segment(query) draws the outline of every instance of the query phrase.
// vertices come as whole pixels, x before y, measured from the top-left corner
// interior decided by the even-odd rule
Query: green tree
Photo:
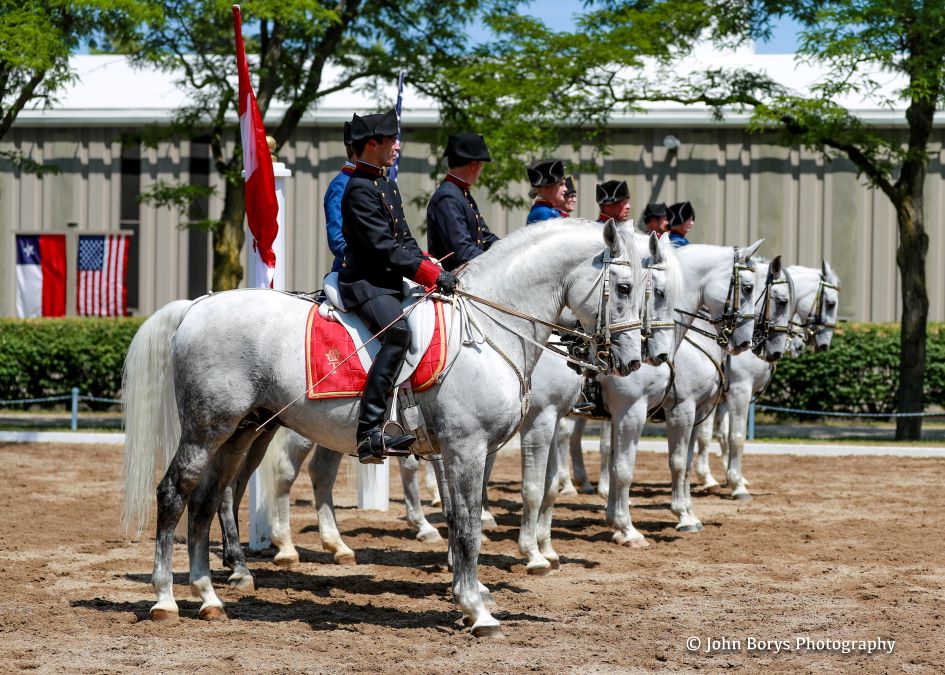
[[[644,102],[672,101],[713,106],[720,116],[733,108],[751,112],[750,129],[772,133],[782,144],[800,144],[829,157],[847,156],[870,186],[883,192],[896,210],[899,235],[897,261],[902,281],[902,313],[897,409],[901,412],[922,412],[928,304],[925,267],[929,242],[925,227],[924,186],[930,158],[928,144],[936,109],[945,102],[945,5],[939,0],[610,0],[589,1],[573,32],[554,33],[538,22],[496,17],[490,22],[498,36],[494,44],[481,46],[472,60],[443,74],[444,86],[453,87],[447,115],[474,125],[481,121],[494,126],[490,138],[517,138],[519,150],[505,169],[522,174],[523,154],[540,154],[568,139],[574,127],[590,128],[603,150],[606,139],[598,133],[614,111],[632,109]],[[830,76],[801,96],[750,67],[728,70],[714,66],[680,75],[671,67],[701,39],[726,47],[769,36],[774,20],[788,15],[803,27],[797,58],[823,64]],[[877,96],[877,73],[901,75],[904,84],[889,105],[905,103],[908,132],[905,141],[854,116],[838,102],[843,95]],[[494,113],[475,94],[482,85],[507,109],[527,108],[526,120]],[[921,437],[921,418],[898,418],[896,436],[901,440]],[[662,63],[658,77],[647,77],[644,58]],[[522,126],[545,128],[540,132],[522,132]]]
[[[123,42],[139,23],[158,17],[160,9],[142,0],[0,0],[0,139],[6,134],[22,110],[28,106],[47,106],[55,100],[56,93],[74,77],[69,66],[69,58],[83,43],[92,48]],[[25,170],[42,171],[43,167],[35,165],[18,153],[6,153],[5,157]]]
[[[276,151],[292,136],[304,114],[330,93],[359,86],[371,101],[371,84],[393,81],[400,70],[406,70],[411,85],[429,78],[446,64],[459,61],[467,48],[463,28],[485,9],[509,11],[512,0],[408,0],[340,0],[325,2],[314,0],[250,0],[242,5],[244,35],[256,97],[268,132],[276,139]],[[238,135],[235,119],[237,99],[231,4],[212,0],[165,0],[162,4],[166,21],[145,31],[131,55],[136,62],[180,74],[180,84],[190,93],[188,105],[178,111],[173,126],[158,131],[160,135],[177,134],[205,135],[209,129],[211,154],[217,171],[226,178],[222,216],[208,225],[214,236],[213,289],[224,290],[238,286],[243,274],[239,253],[244,241],[244,214],[241,147],[226,145]],[[160,185],[153,197],[162,203],[184,203],[195,194],[185,186]],[[267,116],[275,99],[288,106],[278,121]]]

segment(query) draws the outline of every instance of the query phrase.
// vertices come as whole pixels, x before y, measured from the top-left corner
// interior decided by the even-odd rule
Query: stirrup
[[[382,427],[374,427],[358,444],[358,453],[359,461],[364,464],[381,464],[386,457],[408,457],[411,453],[408,449],[417,441],[416,437],[406,433],[404,428],[398,422],[389,421]],[[385,431],[388,424],[393,424],[399,428],[402,433],[396,436],[389,435]]]

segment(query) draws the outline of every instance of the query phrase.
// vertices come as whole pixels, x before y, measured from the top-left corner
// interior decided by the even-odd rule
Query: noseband
[[[740,263],[738,249],[734,248],[733,264],[730,284],[722,314],[718,317],[712,318],[701,311],[694,313],[679,309],[674,309],[678,313],[701,319],[715,326],[717,331],[715,334],[690,324],[687,329],[715,340],[717,344],[723,348],[727,348],[736,329],[745,321],[754,319],[754,314],[746,314],[739,312],[740,286],[738,275],[740,271],[747,270],[754,272],[755,268],[753,264]],[[676,320],[675,322],[685,326],[683,321]]]
[[[602,252],[601,293],[598,307],[597,320],[594,333],[588,336],[590,342],[597,347],[594,351],[598,364],[597,368],[599,372],[606,372],[614,369],[614,363],[612,357],[612,336],[617,333],[641,329],[644,321],[638,320],[616,324],[611,324],[610,297],[610,265],[617,265],[632,266],[631,261],[616,259],[612,258],[609,246]]]
[[[654,320],[651,316],[650,306],[656,302],[653,299],[653,284],[651,270],[658,270],[665,271],[666,267],[664,263],[659,263],[644,267],[645,275],[644,300],[641,315],[641,339],[644,352],[648,349],[648,342],[653,336],[655,330],[671,328],[675,327],[675,322],[671,320]],[[652,314],[656,313],[654,308]]]
[[[789,322],[783,325],[779,325],[771,319],[772,309],[771,293],[774,286],[780,284],[788,284],[789,294],[789,304],[793,298],[792,286],[785,273],[783,278],[775,279],[769,267],[763,295],[755,304],[761,303],[761,308],[755,314],[755,326],[751,343],[751,350],[760,357],[765,343],[771,338],[771,333],[791,333]]]
[[[840,292],[840,286],[827,281],[821,273],[818,286],[812,306],[813,312],[809,312],[806,320],[800,324],[791,320],[791,334],[800,334],[806,345],[813,346],[816,337],[821,333],[838,327],[836,322],[828,322],[824,320],[824,308],[825,298],[824,289],[829,288]],[[811,313],[814,315],[812,320]]]

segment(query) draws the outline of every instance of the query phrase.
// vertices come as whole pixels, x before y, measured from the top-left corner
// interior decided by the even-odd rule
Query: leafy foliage
[[[0,400],[44,397],[68,393],[72,387],[78,387],[82,393],[105,398],[117,398],[120,393],[123,362],[129,345],[143,318],[120,318],[0,319]]]
[[[857,325],[842,325],[835,331],[830,350],[825,353],[807,352],[795,359],[785,359],[778,364],[772,381],[758,403],[818,411],[882,413],[896,412],[896,393],[898,388],[900,336],[899,327],[893,324],[861,324]],[[927,347],[928,365],[924,388],[926,406],[945,406],[945,324],[929,324]]]

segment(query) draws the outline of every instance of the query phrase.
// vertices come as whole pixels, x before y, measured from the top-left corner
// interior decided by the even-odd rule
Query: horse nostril
[[[660,353],[657,357],[658,362],[662,364],[662,363],[666,363],[668,360],[668,354],[666,353]]]
[[[777,352],[773,354],[770,357],[772,361],[777,361],[781,359],[783,355],[783,353],[781,352]]]
[[[825,344],[820,344],[822,345],[817,345],[816,350],[819,354],[820,353],[828,351],[829,347],[829,346]]]
[[[641,361],[639,360],[634,360],[630,362],[629,367],[629,372],[635,372],[640,369],[641,365]]]

